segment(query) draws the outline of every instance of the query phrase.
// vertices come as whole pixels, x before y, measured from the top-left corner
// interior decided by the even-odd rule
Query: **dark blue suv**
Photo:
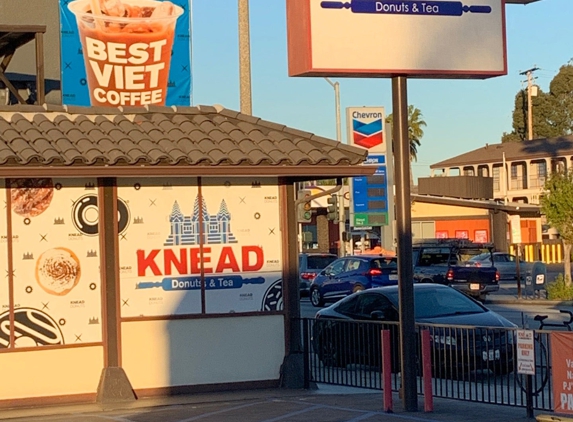
[[[397,267],[397,258],[393,256],[369,255],[359,255],[340,258],[330,264],[314,278],[310,286],[310,302],[317,307],[321,307],[327,302],[333,302],[354,292],[376,287],[398,284]]]

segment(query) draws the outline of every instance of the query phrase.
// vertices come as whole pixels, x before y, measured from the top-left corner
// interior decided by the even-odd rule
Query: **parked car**
[[[310,288],[310,299],[312,304],[316,307],[324,306],[326,302],[333,302],[354,292],[376,287],[397,284],[398,279],[397,272],[397,258],[393,256],[369,255],[358,255],[340,258],[333,262],[322,271],[312,282]]]
[[[299,256],[299,274],[300,296],[308,296],[311,282],[321,271],[338,258],[338,256],[334,254],[324,253],[301,253]]]
[[[433,367],[440,373],[459,371],[466,373],[476,369],[492,369],[499,374],[512,372],[514,367],[514,332],[515,324],[485,307],[481,303],[450,287],[438,284],[414,284],[414,311],[417,330],[425,326],[431,331]],[[386,286],[355,293],[317,312],[313,333],[313,348],[319,359],[325,366],[345,366],[351,363],[380,364],[380,330],[385,327],[391,331],[393,362],[394,372],[399,368],[398,320],[399,312],[398,286]],[[363,323],[356,323],[352,321],[366,321]]]
[[[493,250],[493,244],[487,243],[476,243],[466,239],[420,239],[413,242],[414,281],[422,283],[437,283],[450,286],[484,302],[487,294],[499,290],[499,274],[496,268],[492,266],[480,266],[466,265],[471,258],[478,255],[492,254]]]
[[[492,255],[488,254],[481,254],[471,258],[467,264],[479,267],[488,267],[495,266],[500,275],[500,280],[505,281],[517,281],[516,256],[505,252],[494,252]],[[546,264],[540,261],[530,262],[520,261],[519,265],[520,271],[520,278],[528,284],[532,284],[538,288],[544,288],[547,276],[547,271]]]

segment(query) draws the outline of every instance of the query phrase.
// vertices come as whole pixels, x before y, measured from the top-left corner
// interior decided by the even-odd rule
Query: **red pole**
[[[393,408],[392,399],[392,363],[391,348],[390,331],[386,329],[381,331],[382,370],[383,388],[383,410],[388,413],[393,413],[392,406]]]
[[[424,329],[421,333],[422,339],[422,356],[423,372],[424,394],[424,408],[425,412],[433,412],[433,397],[432,386],[431,353],[431,342],[430,333],[428,329]]]

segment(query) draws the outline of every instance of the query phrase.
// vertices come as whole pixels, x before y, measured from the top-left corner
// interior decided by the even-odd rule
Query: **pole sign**
[[[358,0],[336,1],[306,0],[287,0],[287,22],[289,69],[290,76],[316,76],[391,77],[398,74],[430,78],[436,77],[457,78],[485,78],[507,74],[504,0],[471,0],[453,1],[431,0]]]
[[[358,147],[368,150],[368,156],[363,165],[376,166],[376,170],[373,176],[365,177],[355,177],[350,179],[352,196],[350,211],[351,211],[351,223],[353,227],[360,228],[371,226],[385,226],[390,223],[389,212],[391,197],[388,193],[389,182],[389,161],[387,143],[385,136],[385,111],[383,107],[349,107],[347,111],[347,123],[349,144]]]
[[[516,330],[517,339],[516,343],[517,359],[517,372],[520,374],[535,375],[535,364],[534,341],[534,330]]]
[[[520,216],[518,215],[510,215],[509,218],[510,225],[511,243],[515,244],[519,244],[522,242],[521,235],[521,225]]]

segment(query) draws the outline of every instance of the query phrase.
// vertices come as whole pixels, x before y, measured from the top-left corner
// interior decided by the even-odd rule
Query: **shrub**
[[[556,277],[554,282],[548,284],[547,289],[547,298],[550,300],[573,300],[573,285],[571,285],[569,277],[564,277],[564,274],[560,274]]]

